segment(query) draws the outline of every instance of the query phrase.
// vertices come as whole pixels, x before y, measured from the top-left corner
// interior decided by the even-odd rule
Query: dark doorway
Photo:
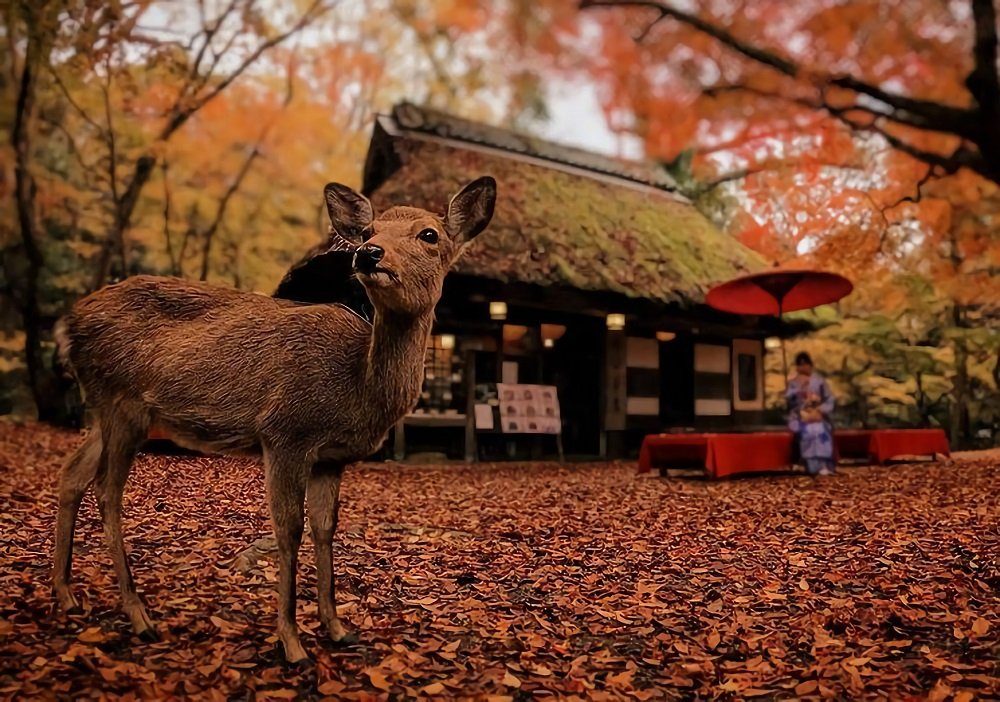
[[[600,320],[584,317],[566,322],[566,332],[551,348],[543,349],[543,382],[557,386],[562,419],[564,450],[567,455],[595,457],[600,451],[600,424],[604,328]]]
[[[694,344],[691,336],[679,334],[673,340],[660,344],[660,377],[661,389],[660,418],[663,426],[691,426],[694,422],[694,402],[695,398],[694,379]]]

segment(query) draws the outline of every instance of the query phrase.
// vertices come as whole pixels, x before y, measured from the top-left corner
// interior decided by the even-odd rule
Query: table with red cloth
[[[789,470],[792,464],[794,434],[782,432],[758,432],[754,433],[726,434],[709,433],[701,434],[658,434],[645,437],[640,451],[639,462],[639,473],[648,472],[654,468],[685,468],[700,467],[712,478],[721,478],[742,473]]]
[[[712,478],[720,478],[738,474],[771,471],[787,471],[793,463],[795,435],[789,432],[757,432],[753,433],[732,433],[662,434],[646,436],[642,444],[639,457],[639,473],[645,473],[655,468],[701,468]],[[942,429],[880,429],[866,430],[846,429],[833,432],[837,458],[863,458],[879,465],[899,456],[950,455],[948,440]]]
[[[934,456],[938,454],[950,457],[950,448],[946,433],[941,429],[877,429],[872,432],[869,454],[872,461],[881,464],[888,460],[902,456]]]

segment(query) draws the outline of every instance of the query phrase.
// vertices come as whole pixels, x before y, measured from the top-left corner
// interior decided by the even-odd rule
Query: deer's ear
[[[365,232],[370,226],[374,218],[373,207],[367,198],[349,187],[339,183],[328,183],[324,189],[324,197],[332,227],[336,232],[356,245],[360,245],[365,240]]]
[[[461,243],[468,241],[483,231],[489,223],[493,215],[496,199],[496,180],[489,176],[483,176],[469,183],[450,200],[446,216],[446,225],[451,236]]]

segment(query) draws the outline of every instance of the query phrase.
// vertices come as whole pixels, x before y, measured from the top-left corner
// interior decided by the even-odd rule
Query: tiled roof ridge
[[[442,138],[486,146],[622,179],[672,192],[676,192],[676,183],[665,170],[652,163],[619,159],[575,147],[557,143],[508,129],[474,121],[435,109],[416,105],[408,102],[401,102],[394,106],[391,116],[397,125],[404,129],[433,135]]]

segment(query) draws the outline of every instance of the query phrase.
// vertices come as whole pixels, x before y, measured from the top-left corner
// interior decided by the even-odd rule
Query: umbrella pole
[[[786,348],[785,343],[785,339],[781,338],[781,344],[783,371],[785,383],[786,392],[789,386],[789,381],[788,368]]]
[[[784,383],[786,394],[789,386],[789,377],[785,337],[781,336],[781,341],[782,362]],[[782,316],[782,310],[783,296],[777,298],[779,327]]]

